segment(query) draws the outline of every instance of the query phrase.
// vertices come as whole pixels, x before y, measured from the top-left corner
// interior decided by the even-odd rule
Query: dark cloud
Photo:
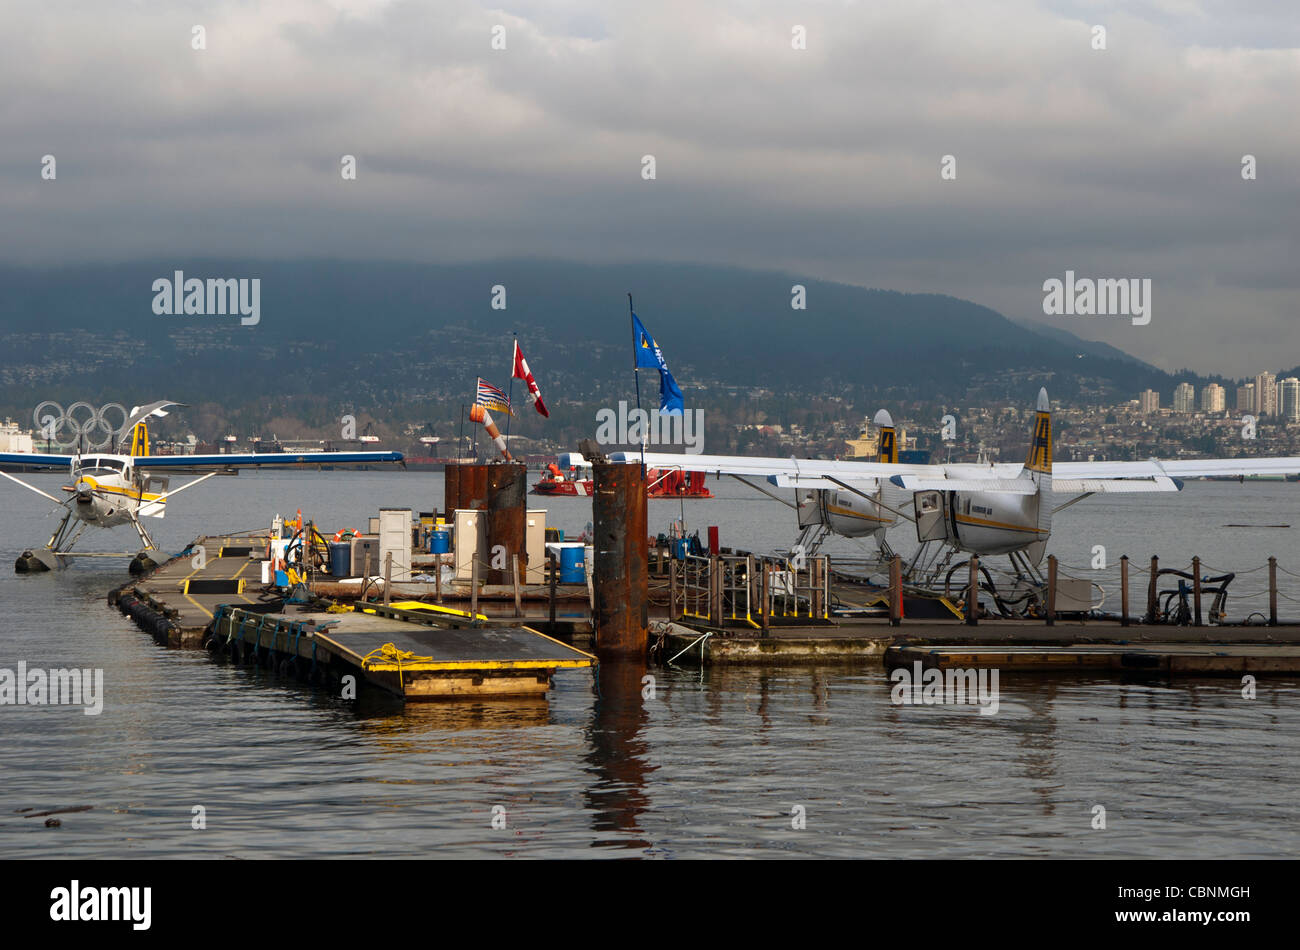
[[[1216,2],[928,4],[905,0],[867,4],[525,2],[502,9],[465,3],[286,2],[107,5],[90,1],[10,9],[0,44],[0,79],[8,93],[0,106],[0,259],[55,264],[182,252],[191,255],[459,260],[511,256],[705,261],[784,270],[872,286],[952,294],[1114,344],[1159,365],[1240,374],[1300,363],[1295,301],[1300,135],[1291,117],[1300,66],[1298,27],[1284,5]],[[1042,282],[1069,269],[1086,276],[1152,278],[1152,324],[1042,315]],[[39,180],[40,157],[57,156],[57,182]],[[341,155],[357,156],[359,180],[340,179]],[[1259,180],[1241,180],[1241,156],[1257,156]],[[957,156],[957,181],[940,180],[940,157]],[[207,28],[207,50],[190,49],[192,25]],[[1107,50],[1090,48],[1092,25],[1107,27]],[[808,49],[790,49],[794,24],[807,27]],[[656,156],[657,180],[640,178],[642,155]],[[495,24],[506,27],[507,50],[489,48]]]

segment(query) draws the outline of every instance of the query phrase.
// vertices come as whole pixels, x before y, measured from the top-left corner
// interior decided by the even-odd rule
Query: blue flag
[[[658,345],[633,312],[632,317],[634,337],[634,368],[653,368],[659,370],[661,383],[660,413],[665,415],[684,413],[683,395],[671,373]]]

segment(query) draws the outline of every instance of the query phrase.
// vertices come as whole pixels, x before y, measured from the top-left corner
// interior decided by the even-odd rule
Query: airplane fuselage
[[[835,533],[852,538],[875,536],[879,540],[899,519],[896,511],[909,503],[910,493],[885,482],[874,492],[860,494],[845,490],[828,490],[804,500],[804,504],[817,504],[822,506],[822,519]]]
[[[72,465],[72,484],[64,488],[75,496],[72,511],[76,518],[94,526],[107,528],[129,523],[140,514],[160,516],[162,505],[149,505],[160,494],[161,480],[153,479],[158,485],[147,484],[150,480],[136,473],[132,465],[132,457],[121,455],[98,455],[78,458]]]
[[[1037,524],[1041,495],[1009,496],[983,492],[948,492],[948,536],[957,549],[980,555],[999,555],[1021,550],[1038,540],[1046,540],[1048,533],[1039,531]]]

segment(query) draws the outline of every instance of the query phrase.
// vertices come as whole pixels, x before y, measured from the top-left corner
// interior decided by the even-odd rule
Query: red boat
[[[653,499],[676,498],[711,499],[713,495],[706,486],[706,473],[701,471],[687,472],[677,469],[652,469],[647,470],[647,497]],[[575,469],[571,469],[566,476],[554,462],[547,465],[547,474],[533,486],[532,494],[551,496],[569,496],[590,497],[594,490],[594,479],[580,477]]]
[[[555,463],[548,463],[547,472],[538,483],[534,483],[532,494],[551,496],[590,496],[593,492],[594,480],[589,478],[583,479],[576,476],[576,469],[571,468],[567,477]]]

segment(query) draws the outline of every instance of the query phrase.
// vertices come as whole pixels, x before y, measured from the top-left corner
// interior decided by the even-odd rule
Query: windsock
[[[471,421],[482,424],[489,436],[507,461],[513,461],[513,458],[509,452],[504,438],[490,415],[484,407],[477,405],[470,407],[470,417]]]

